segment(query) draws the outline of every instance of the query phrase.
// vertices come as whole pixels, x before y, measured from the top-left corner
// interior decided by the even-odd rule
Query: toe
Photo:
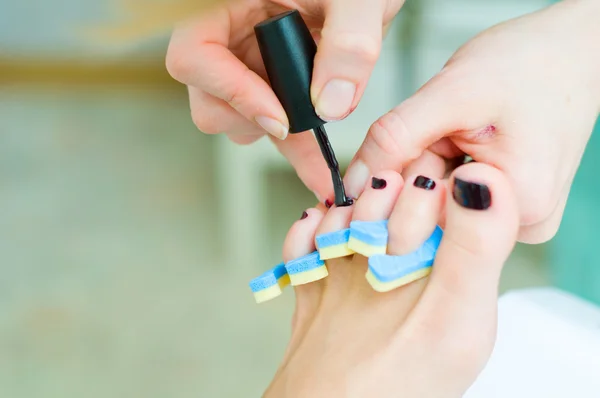
[[[446,224],[443,239],[438,250],[429,282],[408,326],[409,332],[427,339],[433,349],[449,358],[463,357],[465,365],[476,371],[482,366],[493,345],[495,330],[497,299],[497,291],[501,270],[516,241],[518,226],[518,211],[516,199],[509,182],[499,170],[483,164],[471,163],[457,168],[450,179],[446,202]]]
[[[314,239],[316,231],[324,216],[323,212],[316,208],[312,208],[304,211],[299,219],[291,227],[285,239],[283,247],[283,259],[285,263],[287,263],[293,260],[311,253],[315,250]]]
[[[350,233],[348,247],[352,250],[366,257],[370,257],[377,254],[382,254],[386,253],[388,240],[388,231],[387,227],[388,219],[403,185],[403,180],[399,173],[392,171],[384,171],[372,177],[371,183],[365,190],[355,205],[355,209],[350,227]]]
[[[401,255],[413,252],[429,238],[436,227],[445,199],[445,185],[438,180],[421,175],[409,177],[402,191],[399,196],[388,223],[389,238],[388,245],[388,254]]]
[[[403,180],[399,173],[392,171],[383,171],[373,176],[365,190],[356,203],[352,219],[363,221],[374,221],[387,220],[391,213],[397,198],[403,186]]]

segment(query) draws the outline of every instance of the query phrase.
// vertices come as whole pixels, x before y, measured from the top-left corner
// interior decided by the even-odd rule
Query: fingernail
[[[415,180],[413,185],[416,187],[426,190],[432,190],[434,189],[436,185],[435,181],[434,181],[427,177],[420,175]]]
[[[326,199],[324,203],[326,207],[327,209],[328,207],[328,209],[332,207],[333,203],[328,198],[327,201]]]
[[[318,115],[325,120],[336,120],[340,119],[348,114],[352,105],[356,91],[356,85],[351,82],[339,79],[333,79],[325,85],[316,101],[315,108]]]
[[[256,123],[258,124],[265,130],[270,134],[280,139],[285,139],[288,134],[289,128],[284,126],[281,122],[271,118],[263,116],[259,116],[255,118]]]
[[[483,210],[488,209],[491,205],[491,193],[489,189],[486,185],[464,181],[458,178],[454,178],[453,198],[458,204],[463,207],[476,210]]]
[[[372,188],[377,190],[384,189],[387,185],[387,184],[386,180],[373,177],[372,179],[371,186]]]
[[[300,220],[302,220],[308,217],[308,213],[305,211],[304,211],[301,216]]]
[[[345,176],[344,181],[345,186],[347,195],[354,198],[358,198],[364,189],[369,178],[371,174],[369,169],[363,161],[358,160],[351,164]]]

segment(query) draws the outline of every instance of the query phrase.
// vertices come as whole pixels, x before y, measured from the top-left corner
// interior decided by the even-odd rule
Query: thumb
[[[315,60],[311,90],[311,97],[317,113],[322,119],[330,121],[343,119],[356,107],[365,89],[368,80],[380,53],[383,31],[383,18],[387,1],[367,2],[363,0],[335,0],[330,2],[325,11],[326,16]]]
[[[371,174],[384,170],[390,169],[401,172],[403,167],[421,156],[424,150],[442,138],[456,132],[474,130],[489,120],[493,110],[492,99],[481,98],[479,86],[473,90],[464,84],[464,79],[460,79],[450,73],[440,73],[409,98],[372,124],[363,143],[349,167],[344,180],[348,194],[358,198]]]

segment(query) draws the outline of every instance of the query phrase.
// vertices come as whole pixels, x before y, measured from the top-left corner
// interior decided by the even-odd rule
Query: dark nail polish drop
[[[302,214],[301,218],[300,219],[302,220],[308,217],[308,214],[305,210]]]
[[[483,210],[488,209],[491,205],[491,193],[489,189],[486,185],[482,184],[468,182],[457,178],[454,181],[453,196],[454,200],[460,205],[466,208],[477,210]]]
[[[328,199],[325,202],[326,209],[327,207],[328,209],[332,207],[333,203]]]
[[[415,179],[414,184],[414,186],[425,190],[433,190],[436,186],[436,182],[427,177],[423,176],[419,176]]]
[[[384,189],[387,185],[387,184],[386,180],[373,177],[372,179],[372,183],[371,185],[373,189]]]

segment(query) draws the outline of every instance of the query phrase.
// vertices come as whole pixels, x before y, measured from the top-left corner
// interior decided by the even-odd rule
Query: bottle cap
[[[275,16],[256,25],[254,29],[267,74],[272,88],[282,105],[289,119],[291,133],[297,133],[314,129],[327,123],[317,116],[311,100],[310,91],[314,60],[317,48],[308,28],[298,11],[292,10]]]

